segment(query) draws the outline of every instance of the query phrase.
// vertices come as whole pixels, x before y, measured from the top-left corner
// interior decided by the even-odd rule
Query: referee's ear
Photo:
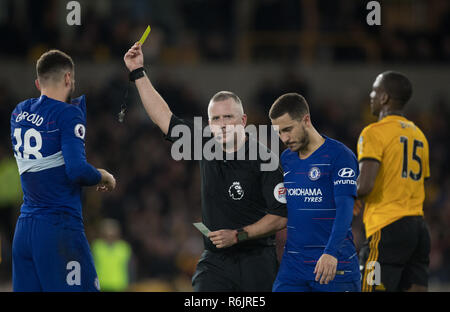
[[[247,116],[248,115],[244,114],[242,116],[242,123],[244,127],[246,126],[247,122]]]

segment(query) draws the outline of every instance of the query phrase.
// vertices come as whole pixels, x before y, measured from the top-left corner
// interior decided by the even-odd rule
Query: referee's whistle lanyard
[[[129,90],[131,83],[131,81],[128,81],[128,84],[126,88],[125,89],[122,102],[121,104],[120,111],[118,114],[118,121],[121,123],[123,123],[127,107],[127,105],[126,103],[128,99]]]

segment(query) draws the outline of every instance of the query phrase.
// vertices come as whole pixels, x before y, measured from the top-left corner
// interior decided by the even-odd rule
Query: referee
[[[204,239],[205,250],[197,264],[197,268],[192,280],[194,291],[271,291],[278,269],[278,263],[276,255],[274,234],[286,226],[287,214],[285,202],[277,197],[278,191],[283,185],[282,169],[271,171],[261,171],[261,165],[265,162],[260,159],[249,160],[250,147],[264,148],[261,144],[246,135],[244,128],[247,120],[240,99],[232,92],[222,91],[213,96],[208,107],[209,124],[217,146],[221,147],[222,161],[215,158],[209,160],[202,156],[200,162],[201,180],[202,214],[203,223],[212,231]],[[168,140],[173,142],[181,138],[174,129],[188,128],[191,134],[202,133],[202,130],[192,123],[179,118],[173,114],[165,101],[154,88],[145,73],[143,55],[140,43],[136,43],[124,56],[125,63],[130,72],[130,80],[134,81],[147,114],[163,132]],[[206,138],[202,138],[202,152]],[[195,139],[189,142],[195,146]],[[230,162],[230,153],[234,158]],[[238,156],[244,154],[244,158]]]

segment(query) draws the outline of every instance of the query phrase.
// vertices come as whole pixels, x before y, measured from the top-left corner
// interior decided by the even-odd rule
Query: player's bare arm
[[[172,114],[172,113],[168,105],[158,92],[156,91],[148,77],[145,74],[143,78],[136,79],[135,83],[144,107],[148,115],[155,124],[162,130],[164,134],[167,134]],[[127,67],[130,72],[144,66],[144,59],[141,45],[138,41],[127,52],[124,57],[124,61]]]
[[[364,159],[359,162],[359,166],[360,174],[357,180],[357,194],[360,198],[365,196],[369,194],[372,190],[374,186],[377,175],[379,170],[380,164],[377,160]]]
[[[282,229],[286,227],[287,222],[287,218],[271,214],[268,214],[255,223],[247,226],[242,229],[248,233],[248,239],[255,239],[271,235]],[[210,232],[208,236],[217,248],[224,248],[232,246],[238,242],[237,236],[238,232],[236,229],[223,229],[218,231]]]

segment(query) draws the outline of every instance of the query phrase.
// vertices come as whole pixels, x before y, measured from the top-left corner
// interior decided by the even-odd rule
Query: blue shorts
[[[295,284],[284,281],[277,278],[274,283],[272,291],[275,292],[361,292],[361,285],[360,281],[340,282],[335,281],[331,281],[327,284],[320,284],[319,282],[307,280],[299,281]]]
[[[64,213],[54,213],[56,214],[40,215],[22,214],[17,221],[13,242],[13,291],[23,292],[28,291],[37,292],[41,291],[64,292],[73,291],[77,292],[86,291],[100,291],[98,279],[88,242],[84,232],[82,222]]]

